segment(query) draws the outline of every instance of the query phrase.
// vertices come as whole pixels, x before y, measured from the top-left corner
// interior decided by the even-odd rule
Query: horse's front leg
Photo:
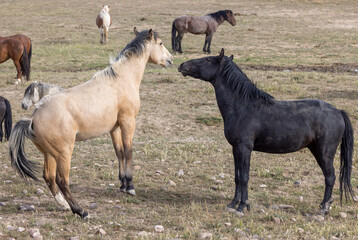
[[[122,139],[120,126],[110,132],[112,140],[112,141],[119,164],[119,179],[121,182],[121,184],[120,191],[125,192],[127,187],[126,183],[124,167],[125,167],[125,160],[124,149]]]
[[[239,172],[239,188],[241,191],[241,200],[237,209],[237,212],[242,213],[242,211],[243,213],[245,206],[249,212],[250,210],[250,205],[248,201],[248,186],[249,176],[250,164],[250,160],[252,149],[246,144],[241,144],[234,147],[234,155],[235,161],[237,161]]]
[[[213,34],[209,34],[211,35],[207,36],[207,40],[206,38],[207,43],[207,47],[206,51],[207,53],[211,53],[210,49],[212,37],[213,37]]]
[[[134,187],[132,180],[133,179],[132,172],[132,158],[133,152],[132,147],[133,139],[135,128],[135,117],[128,117],[120,121],[121,134],[123,143],[124,151],[124,155],[126,159],[124,171],[125,173],[126,188],[126,192],[130,195],[134,196],[136,195]]]
[[[236,207],[238,204],[240,200],[241,195],[241,191],[239,181],[239,167],[238,163],[239,163],[238,159],[235,158],[235,148],[233,147],[234,162],[235,170],[235,194],[233,200],[227,206],[227,211],[232,212],[236,211]]]

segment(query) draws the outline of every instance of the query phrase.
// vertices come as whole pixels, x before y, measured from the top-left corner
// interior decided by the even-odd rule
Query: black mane
[[[230,10],[220,10],[222,11],[218,11],[213,13],[207,14],[208,15],[215,19],[217,22],[221,20],[221,17],[224,17],[224,20],[228,21],[227,11],[233,12]]]
[[[226,86],[231,89],[234,94],[235,98],[239,101],[239,103],[245,105],[254,101],[252,100],[260,100],[261,102],[270,104],[274,102],[273,101],[274,97],[263,91],[257,88],[256,86],[236,64],[231,60],[227,59],[224,66],[223,65],[222,76],[224,77]],[[227,58],[229,57],[224,57]]]
[[[143,54],[144,50],[145,44],[150,41],[150,39],[149,30],[144,30],[137,34],[137,36],[130,42],[126,45],[126,46],[119,54],[115,59],[116,62],[121,56],[123,56],[129,58],[134,55],[135,56],[140,56]],[[158,33],[154,31],[153,32],[155,41],[158,37]]]

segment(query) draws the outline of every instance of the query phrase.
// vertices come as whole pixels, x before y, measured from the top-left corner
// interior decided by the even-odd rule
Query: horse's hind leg
[[[104,34],[102,26],[100,29],[99,27],[100,35],[100,43],[103,44]]]
[[[108,39],[108,31],[110,29],[106,26],[102,29],[104,29],[104,43],[107,43]]]
[[[17,84],[21,82],[21,78],[22,74],[21,67],[19,60],[14,60],[14,64],[16,68],[17,72],[17,81],[14,83]]]
[[[116,155],[118,159],[119,165],[119,180],[120,180],[122,185],[121,185],[120,189],[122,192],[126,192],[127,185],[126,184],[125,173],[124,169],[125,163],[124,149],[122,140],[121,131],[120,127],[117,127],[117,128],[110,132],[114,148],[115,148]]]
[[[64,152],[59,154],[59,155],[56,159],[57,164],[56,177],[56,182],[60,189],[65,199],[68,203],[73,213],[77,214],[82,218],[88,217],[88,213],[83,211],[83,209],[78,205],[74,199],[70,190],[69,184],[69,180],[70,164],[73,147],[72,146],[71,151]]]
[[[176,38],[177,45],[178,47],[177,51],[180,53],[183,53],[181,44],[184,34],[185,33],[179,32],[178,33],[178,34]]]
[[[62,194],[59,190],[56,184],[56,162],[54,158],[48,153],[45,153],[44,156],[45,159],[44,164],[43,178],[44,178],[47,184],[57,203],[61,205],[64,209],[69,210],[70,208],[69,204],[67,202],[64,198]]]
[[[324,145],[330,146],[330,144],[321,145],[315,144],[313,144],[308,147],[314,156],[324,175],[325,179],[325,191],[323,200],[320,205],[321,209],[320,213],[323,214],[327,214],[329,211],[330,205],[332,202],[332,192],[336,177],[335,176],[335,171],[333,163],[334,157],[336,150],[337,146],[328,148]]]

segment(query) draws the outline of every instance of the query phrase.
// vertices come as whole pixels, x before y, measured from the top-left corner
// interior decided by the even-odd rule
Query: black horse
[[[8,140],[10,136],[12,127],[12,119],[11,106],[8,100],[5,98],[1,96],[0,97],[0,141],[2,142],[3,137],[5,132],[5,140]],[[3,133],[3,128],[2,126],[4,121],[5,121],[4,126],[4,130],[6,130]]]
[[[278,101],[268,94],[258,89],[233,61],[233,57],[224,56],[224,48],[219,56],[207,57],[192,60],[182,63],[178,70],[184,77],[188,75],[211,83],[214,87],[218,105],[224,121],[224,130],[226,139],[232,145],[235,165],[235,195],[232,201],[227,207],[234,210],[238,204],[237,212],[242,213],[246,206],[249,211],[248,194],[248,186],[251,151],[257,151],[271,153],[287,153],[294,152],[306,147],[312,152],[325,177],[325,191],[323,200],[320,206],[320,214],[327,214],[332,201],[331,197],[335,179],[335,173],[333,162],[337,147],[341,141],[340,186],[340,199],[342,203],[343,191],[347,200],[350,196],[355,199],[350,179],[351,179],[353,144],[353,131],[351,123],[346,113],[321,100]]]

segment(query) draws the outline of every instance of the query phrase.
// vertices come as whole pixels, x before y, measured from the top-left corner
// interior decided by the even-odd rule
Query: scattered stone
[[[290,219],[294,222],[298,221],[294,218],[292,218]]]
[[[39,188],[39,189],[36,190],[35,194],[38,195],[43,195],[44,193],[44,191],[43,190]]]
[[[280,204],[279,207],[280,208],[284,209],[288,209],[295,208],[291,205]]]
[[[235,215],[238,217],[243,217],[244,216],[244,212],[240,211],[235,211]]]
[[[39,229],[33,228],[35,229],[30,229],[29,232],[31,237],[37,240],[42,240],[43,238],[41,234],[40,233]]]
[[[139,232],[137,235],[143,237],[147,237],[149,235],[148,232],[144,231]]]
[[[76,237],[70,237],[69,240],[80,240],[79,236],[74,236]]]
[[[101,234],[102,235],[106,235],[106,231],[101,228],[99,228],[96,232],[95,234],[97,235]]]
[[[10,180],[5,180],[4,183],[7,184],[11,184],[13,182]]]
[[[248,235],[246,233],[239,228],[235,228],[234,231],[235,232],[241,235],[241,237],[245,237]]]
[[[204,233],[200,233],[199,238],[199,239],[204,240],[211,240],[212,238],[212,234],[208,232],[202,232]]]
[[[260,184],[259,187],[262,188],[267,188],[267,185],[263,184]]]
[[[18,208],[18,210],[23,211],[35,211],[35,209],[34,205],[27,204],[25,205],[20,205]]]
[[[219,176],[220,178],[224,179],[225,178],[225,174],[224,173],[220,173]]]
[[[79,167],[73,167],[71,169],[75,170]]]
[[[27,190],[23,190],[22,192],[23,194],[27,194],[29,192]]]
[[[159,170],[156,170],[156,175],[164,175],[165,173]]]
[[[261,208],[260,211],[261,213],[265,213],[265,210]]]
[[[7,225],[6,229],[10,231],[16,230],[15,229],[13,226],[9,225]]]
[[[5,206],[8,205],[4,202],[0,202],[0,206]]]
[[[299,234],[303,234],[305,232],[304,229],[300,228],[296,229],[298,230]]]
[[[214,177],[213,175],[210,179],[213,181],[217,180],[216,179],[215,175]]]
[[[224,225],[229,226],[231,226],[231,223],[229,222],[225,222]]]
[[[98,208],[98,204],[96,203],[92,203],[89,205],[89,209],[97,209]]]
[[[156,232],[160,233],[164,232],[164,227],[161,225],[156,225],[154,228]]]
[[[301,181],[297,180],[294,182],[294,185],[301,185]]]
[[[94,166],[103,167],[103,165],[96,163],[95,162]]]
[[[281,222],[280,218],[276,217],[273,218],[273,219],[276,224],[280,224]]]
[[[344,212],[339,212],[339,216],[344,219],[347,218],[347,214]]]
[[[195,161],[192,163],[196,164],[200,164],[202,162],[200,161]]]
[[[223,184],[224,183],[223,180],[215,180],[215,183],[219,184]]]
[[[312,219],[318,222],[323,222],[325,220],[324,216],[320,215],[316,215],[312,216]]]
[[[303,196],[300,196],[299,199],[302,203],[304,199]]]
[[[170,180],[168,182],[170,186],[176,186],[176,183],[174,181]]]
[[[108,185],[108,186],[113,187],[116,185],[112,183],[111,183],[109,184]]]
[[[141,169],[141,166],[137,165],[135,165],[134,167],[133,165],[133,170],[137,171]]]
[[[184,172],[181,168],[178,172],[178,176],[183,176],[184,174]]]
[[[252,236],[254,240],[255,239],[258,239],[259,237],[259,235],[256,235],[256,234]]]
[[[338,240],[340,238],[333,236],[332,235],[330,239],[333,240]]]
[[[271,206],[271,209],[275,210],[279,210],[279,206],[275,204]]]
[[[25,230],[25,228],[21,227],[18,227],[17,231],[20,232],[26,231]]]

